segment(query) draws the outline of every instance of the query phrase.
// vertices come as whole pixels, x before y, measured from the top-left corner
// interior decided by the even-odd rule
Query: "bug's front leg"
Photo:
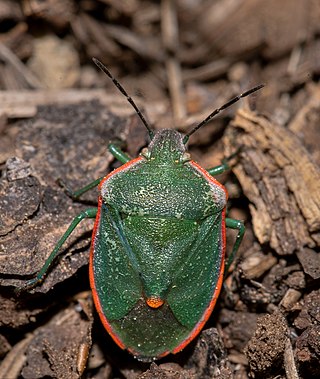
[[[30,289],[40,283],[44,278],[48,271],[48,270],[52,263],[60,253],[60,250],[62,246],[67,239],[72,233],[77,226],[83,219],[88,218],[95,218],[97,213],[98,208],[90,208],[83,211],[75,217],[66,231],[60,239],[56,245],[48,258],[45,262],[43,266],[37,274],[35,278],[29,280],[22,286],[17,288],[16,291],[18,293],[24,290]]]
[[[132,159],[124,152],[123,152],[121,148],[119,143],[115,142],[111,142],[108,146],[108,149],[112,155],[122,163],[124,164],[130,161]]]
[[[78,190],[74,191],[61,179],[59,178],[57,182],[62,187],[63,187],[67,195],[71,198],[75,200],[76,200],[83,194],[99,185],[104,176],[102,176],[83,187]],[[122,163],[126,163],[132,159],[125,153],[124,153],[116,142],[115,142],[108,144],[108,149],[112,155]]]
[[[237,220],[229,218],[226,218],[226,226],[227,228],[236,229],[238,230],[237,236],[233,246],[232,251],[229,257],[225,268],[226,273],[232,263],[241,243],[245,232],[245,227],[242,221]]]

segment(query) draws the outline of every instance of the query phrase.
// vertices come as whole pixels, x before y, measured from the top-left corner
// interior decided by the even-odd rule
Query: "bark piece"
[[[302,304],[303,305],[301,311],[297,317],[294,322],[295,327],[300,330],[304,330],[310,327],[315,324],[320,324],[320,315],[319,311],[320,307],[320,290],[316,290],[304,296]]]
[[[299,370],[301,377],[306,378],[315,378],[319,377],[320,373],[320,367],[319,363],[320,357],[320,328],[319,324],[315,325],[312,325],[301,334],[296,341],[295,358],[299,366]]]
[[[245,194],[251,202],[250,207],[254,231],[256,236],[261,244],[269,243],[280,255],[290,254],[301,250],[304,246],[315,247],[319,239],[320,221],[320,172],[308,153],[297,137],[289,130],[274,123],[247,110],[240,110],[228,131],[225,139],[226,157],[240,150],[238,160],[234,168],[235,173]]]
[[[20,225],[36,212],[41,202],[41,187],[37,178],[31,176],[10,182],[5,180],[0,181],[0,212],[1,216],[0,223],[0,236],[3,236],[14,230],[19,225]]]
[[[297,254],[299,260],[302,266],[305,273],[309,275],[314,279],[319,279],[320,277],[320,254],[312,249],[305,248]]]
[[[320,130],[319,126],[320,122],[320,85],[311,84],[306,87],[307,101],[302,107],[292,120],[289,125],[289,129],[293,131],[303,142],[312,155],[316,163],[320,166],[320,151],[319,146],[320,134]],[[319,54],[319,47],[317,50]]]
[[[109,172],[108,167],[113,158],[107,150],[107,142],[116,138],[133,140],[128,152],[135,156],[144,143],[145,131],[138,122],[131,118],[120,118],[110,113],[97,101],[73,105],[40,107],[35,118],[17,124],[10,135],[16,148],[15,155],[20,157],[31,166],[32,176],[9,182],[7,177],[3,176],[0,181],[0,205],[2,209],[2,233],[0,257],[1,282],[5,285],[17,284],[17,277],[25,278],[36,273],[42,266],[57,242],[66,230],[72,219],[84,209],[95,206],[98,194],[96,189],[81,197],[92,203],[86,204],[72,201],[57,184],[57,179],[61,178],[71,189],[78,189]],[[88,261],[88,251],[93,220],[86,220],[81,223],[63,247],[61,257],[56,261],[42,285],[36,287],[35,291],[47,292],[55,284],[68,278]],[[68,250],[68,254],[62,254]]]

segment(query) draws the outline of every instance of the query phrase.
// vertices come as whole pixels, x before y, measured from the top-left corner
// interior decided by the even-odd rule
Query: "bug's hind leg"
[[[232,251],[229,257],[225,268],[225,272],[227,272],[235,257],[237,253],[243,238],[245,231],[245,227],[242,221],[237,220],[229,218],[226,218],[226,226],[227,228],[236,229],[238,230],[238,235],[237,233],[236,239],[233,246]]]
[[[22,286],[17,288],[16,291],[18,293],[22,291],[33,287],[40,283],[44,278],[48,271],[52,263],[60,253],[61,248],[67,239],[72,233],[81,221],[86,218],[95,218],[97,214],[97,208],[90,208],[83,211],[75,217],[66,231],[60,239],[56,245],[48,258],[45,262],[43,266],[34,278],[29,280]]]

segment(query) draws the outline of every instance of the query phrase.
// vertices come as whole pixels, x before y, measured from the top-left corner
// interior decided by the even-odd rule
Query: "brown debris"
[[[0,358],[3,358],[12,348],[12,347],[4,335],[0,334]]]
[[[267,315],[260,317],[257,321],[257,328],[253,337],[252,337],[244,351],[248,359],[250,369],[257,374],[262,375],[266,375],[272,368],[281,366],[286,344],[288,332],[286,321],[279,311],[271,315]]]
[[[301,330],[304,330],[310,327],[314,324],[318,324],[320,321],[320,290],[315,290],[305,296],[302,303],[301,311],[296,319],[295,319],[294,323],[297,328]]]
[[[2,78],[3,82],[2,84],[5,88],[18,89],[28,87],[33,88],[37,88],[41,89],[42,87],[41,83],[36,77],[33,72],[29,70],[11,50],[4,44],[0,43],[0,59],[8,63],[8,65],[3,67],[3,71],[7,75]]]
[[[250,279],[256,279],[260,277],[268,271],[277,263],[277,259],[271,254],[265,255],[261,251],[251,254],[241,263],[241,267],[244,272],[245,276]]]
[[[308,248],[304,248],[303,250],[297,253],[297,256],[302,266],[305,273],[309,275],[314,279],[319,279],[320,277],[320,255],[315,251]]]
[[[22,8],[23,12],[26,17],[34,17],[38,19],[43,20],[50,23],[58,28],[63,28],[67,26],[75,14],[76,4],[71,0],[47,0],[43,1],[35,0],[22,0]]]
[[[277,0],[273,0],[266,2],[261,2],[254,0],[248,0],[250,1],[230,2],[227,7],[223,7],[223,2],[214,3],[207,9],[203,23],[202,32],[205,37],[211,41],[213,48],[221,54],[229,57],[238,56],[243,53],[252,54],[255,50],[259,49],[265,58],[274,59],[291,50],[295,46],[311,37],[315,32],[319,31],[319,24],[317,20],[320,14],[320,7],[317,1],[309,0],[299,3],[294,3],[290,0],[286,0],[282,1],[280,6]],[[223,17],[218,17],[217,14],[218,9],[224,12]],[[212,39],[212,30],[215,30],[214,37]]]
[[[65,40],[57,38],[55,35],[48,35],[37,39],[34,43],[34,47],[33,56],[29,59],[28,64],[29,69],[36,75],[41,84],[41,88],[46,88],[50,89],[55,88],[69,88],[75,86],[80,76],[79,58],[76,50],[73,46],[73,44]]]
[[[218,331],[214,328],[211,328],[203,331],[200,335],[191,356],[186,363],[185,368],[189,369],[189,375],[195,379],[219,379],[217,378],[225,379],[229,378],[232,372],[223,343],[222,339]]]
[[[219,322],[223,327],[223,331],[224,341],[226,346],[233,351],[233,355],[235,355],[235,352],[241,352],[243,360],[243,350],[253,335],[256,327],[257,319],[257,314],[244,311],[242,312],[232,311],[234,310],[223,309],[219,317]]]
[[[170,0],[164,0],[161,7],[162,17],[162,36],[163,44],[167,54],[166,65],[168,76],[168,82],[171,99],[173,115],[174,120],[178,120],[182,119],[186,116],[186,112],[183,92],[181,67],[178,58],[179,41],[178,32],[178,23],[176,6],[174,1]]]
[[[306,378],[311,377],[316,377],[320,375],[320,369],[319,365],[320,355],[320,330],[319,325],[313,325],[306,329],[298,338],[296,342],[295,358],[299,366],[300,370]]]
[[[73,305],[71,307],[59,313],[45,326],[38,329],[29,344],[26,354],[28,364],[23,368],[22,373],[23,377],[27,379],[33,379],[40,378],[44,375],[51,377],[70,379],[79,377],[78,373],[77,364],[79,346],[86,340],[91,346],[91,329],[92,319],[83,319],[80,312],[77,312]]]
[[[137,379],[187,379],[191,379],[192,377],[184,372],[174,367],[164,367],[158,366],[154,363],[150,364],[150,369],[141,375],[138,376]]]
[[[283,297],[280,303],[279,302],[279,306],[283,307],[287,311],[292,309],[292,308],[296,306],[297,303],[301,296],[301,292],[296,290],[292,288],[289,288]]]
[[[9,379],[7,378],[13,379],[18,378],[20,374],[22,369],[26,362],[26,358],[25,353],[31,340],[32,340],[33,336],[29,334],[22,340],[16,344],[6,356],[0,365],[0,378],[3,379]]]
[[[295,362],[294,357],[292,346],[290,341],[287,337],[284,355],[284,364],[287,378],[290,379],[299,379],[299,377]]]
[[[310,85],[306,89],[308,98],[294,118],[289,125],[289,129],[293,131],[300,138],[311,153],[314,160],[320,166],[320,151],[318,147],[319,146],[320,132],[319,124],[320,122],[320,85]]]

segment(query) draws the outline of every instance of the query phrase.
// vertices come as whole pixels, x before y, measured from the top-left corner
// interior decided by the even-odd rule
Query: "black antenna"
[[[98,59],[94,58],[92,58],[93,62],[112,80],[115,85],[119,90],[126,98],[135,110],[137,114],[147,129],[149,133],[150,138],[152,139],[154,135],[154,131],[151,128],[147,122],[145,118],[133,100],[127,93],[120,83],[114,78],[110,72]]]
[[[261,84],[241,94],[230,100],[226,103],[220,107],[216,109],[210,114],[201,122],[189,132],[185,135],[183,141],[185,145],[189,139],[190,136],[194,133],[200,128],[206,124],[215,116],[223,110],[227,108],[238,101],[242,98],[247,96],[259,90],[266,85],[262,84]]]

